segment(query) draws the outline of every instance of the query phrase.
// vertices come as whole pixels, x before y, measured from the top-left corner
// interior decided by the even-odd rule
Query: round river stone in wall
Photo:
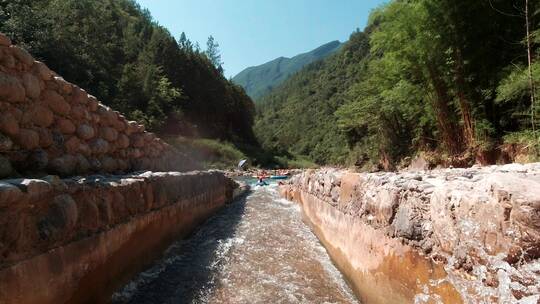
[[[43,99],[48,106],[56,113],[62,115],[68,115],[71,109],[70,105],[65,101],[63,97],[56,92],[52,90],[48,90],[43,93]]]
[[[25,90],[23,86],[17,78],[7,74],[3,72],[0,72],[0,98],[4,99],[10,102],[20,102],[24,101],[25,97]]]
[[[14,56],[20,61],[26,65],[31,67],[34,61],[31,55],[24,49],[17,46],[11,46],[12,51]]]
[[[110,142],[112,142],[116,140],[118,136],[118,130],[117,132],[114,128],[108,127],[104,127],[100,128],[100,136],[106,140]]]
[[[34,68],[37,73],[41,78],[42,80],[46,81],[51,80],[53,74],[51,70],[43,63],[38,61],[36,61],[34,65]]]
[[[14,136],[18,134],[20,130],[18,121],[12,113],[3,113],[1,114],[0,115],[0,131],[1,131],[6,134],[12,136]]]
[[[60,132],[64,134],[71,134],[75,132],[76,130],[76,128],[72,121],[68,119],[61,118],[57,120],[57,127]]]
[[[78,126],[77,130],[77,134],[80,138],[84,140],[88,140],[94,137],[95,136],[95,132],[93,128],[90,126],[86,124],[82,124]]]
[[[28,129],[21,129],[17,137],[17,142],[24,148],[30,150],[39,147],[39,144],[40,140],[39,135],[36,131]]]
[[[37,104],[39,105],[33,105],[31,109],[24,114],[27,118],[23,120],[29,120],[29,122],[32,122],[37,125],[45,128],[50,126],[54,121],[54,115],[51,110],[50,111],[47,107]]]
[[[108,142],[100,138],[93,140],[90,145],[91,147],[92,152],[97,155],[99,155],[106,154],[109,150],[109,146]]]
[[[25,73],[23,76],[23,83],[26,90],[26,95],[31,98],[35,99],[39,98],[41,89],[39,81],[36,77],[29,73]]]

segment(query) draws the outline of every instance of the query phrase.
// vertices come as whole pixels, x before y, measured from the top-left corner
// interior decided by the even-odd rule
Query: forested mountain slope
[[[353,34],[348,42],[344,44],[339,52],[325,60],[313,63],[294,75],[282,85],[273,90],[270,94],[261,98],[258,102],[258,114],[255,127],[256,133],[261,143],[269,149],[283,153],[288,152],[297,155],[304,155],[318,163],[337,163],[344,162],[348,154],[347,137],[338,129],[334,113],[346,100],[345,93],[350,86],[356,82],[361,74],[361,62],[369,50],[367,36],[361,32]]]
[[[157,132],[209,137],[242,142],[253,142],[252,124],[254,111],[253,104],[241,87],[230,82],[222,75],[222,70],[203,52],[183,35],[177,40],[164,28],[154,21],[147,10],[142,10],[134,0],[37,0],[31,1],[16,0],[0,2],[0,31],[11,37],[14,42],[22,46],[71,82],[78,84],[100,99],[109,102],[109,106],[127,114],[128,118],[140,120]]]
[[[305,66],[311,63],[327,57],[337,51],[342,44],[338,41],[332,41],[306,53],[300,54],[291,58],[281,57],[261,65],[247,68],[234,77],[233,81],[243,87],[252,98],[257,99],[263,96],[283,82],[293,74]]]
[[[528,161],[538,157],[539,137],[539,103],[530,98],[532,91],[536,97],[540,71],[538,60],[539,27],[538,0],[529,4],[530,45],[532,63],[529,75],[527,55],[527,40],[524,2],[516,4],[505,0],[480,1],[452,0],[419,0],[415,1],[392,1],[372,12],[368,26],[364,33],[355,33],[337,54],[321,62],[306,67],[260,101],[256,123],[256,132],[264,146],[295,154],[304,155],[321,164],[347,164],[366,165],[391,169],[420,153],[430,156],[434,163],[469,165],[477,161],[489,163],[516,156],[516,149],[528,155]]]

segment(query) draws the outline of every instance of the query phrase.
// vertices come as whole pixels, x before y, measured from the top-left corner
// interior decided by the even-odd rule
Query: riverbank
[[[279,190],[285,197],[301,204],[306,221],[327,249],[339,269],[347,276],[360,300],[365,303],[390,303],[442,301],[448,303],[496,302],[513,303],[520,301],[537,302],[540,289],[540,164],[512,165],[395,173],[356,173],[333,169],[309,170],[295,177]]]

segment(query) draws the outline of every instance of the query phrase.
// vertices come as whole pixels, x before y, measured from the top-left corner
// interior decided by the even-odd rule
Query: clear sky
[[[290,57],[308,51],[333,40],[346,41],[351,33],[357,28],[363,29],[366,24],[370,11],[384,2],[383,0],[137,0],[141,7],[147,8],[158,23],[167,28],[177,39],[183,30],[189,39],[200,44],[201,48],[205,49],[208,36],[212,34],[220,46],[225,73],[229,78],[247,67],[261,64],[281,56]]]

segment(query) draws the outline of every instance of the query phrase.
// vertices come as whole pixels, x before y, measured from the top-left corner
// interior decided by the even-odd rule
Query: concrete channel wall
[[[540,298],[540,164],[511,164],[503,166],[477,167],[466,169],[446,169],[417,172],[356,173],[335,169],[310,170],[294,177],[290,183],[281,187],[281,192],[286,198],[301,203],[305,220],[327,249],[337,266],[348,279],[362,303],[494,303],[536,303]]]
[[[129,278],[151,262],[174,240],[187,235],[199,224],[241,192],[237,184],[219,172],[161,173],[148,172],[117,177],[90,176],[83,178],[60,179],[56,178],[8,180],[0,181],[0,228],[0,254],[0,303],[6,304],[17,303],[99,303],[106,302],[111,293]]]

